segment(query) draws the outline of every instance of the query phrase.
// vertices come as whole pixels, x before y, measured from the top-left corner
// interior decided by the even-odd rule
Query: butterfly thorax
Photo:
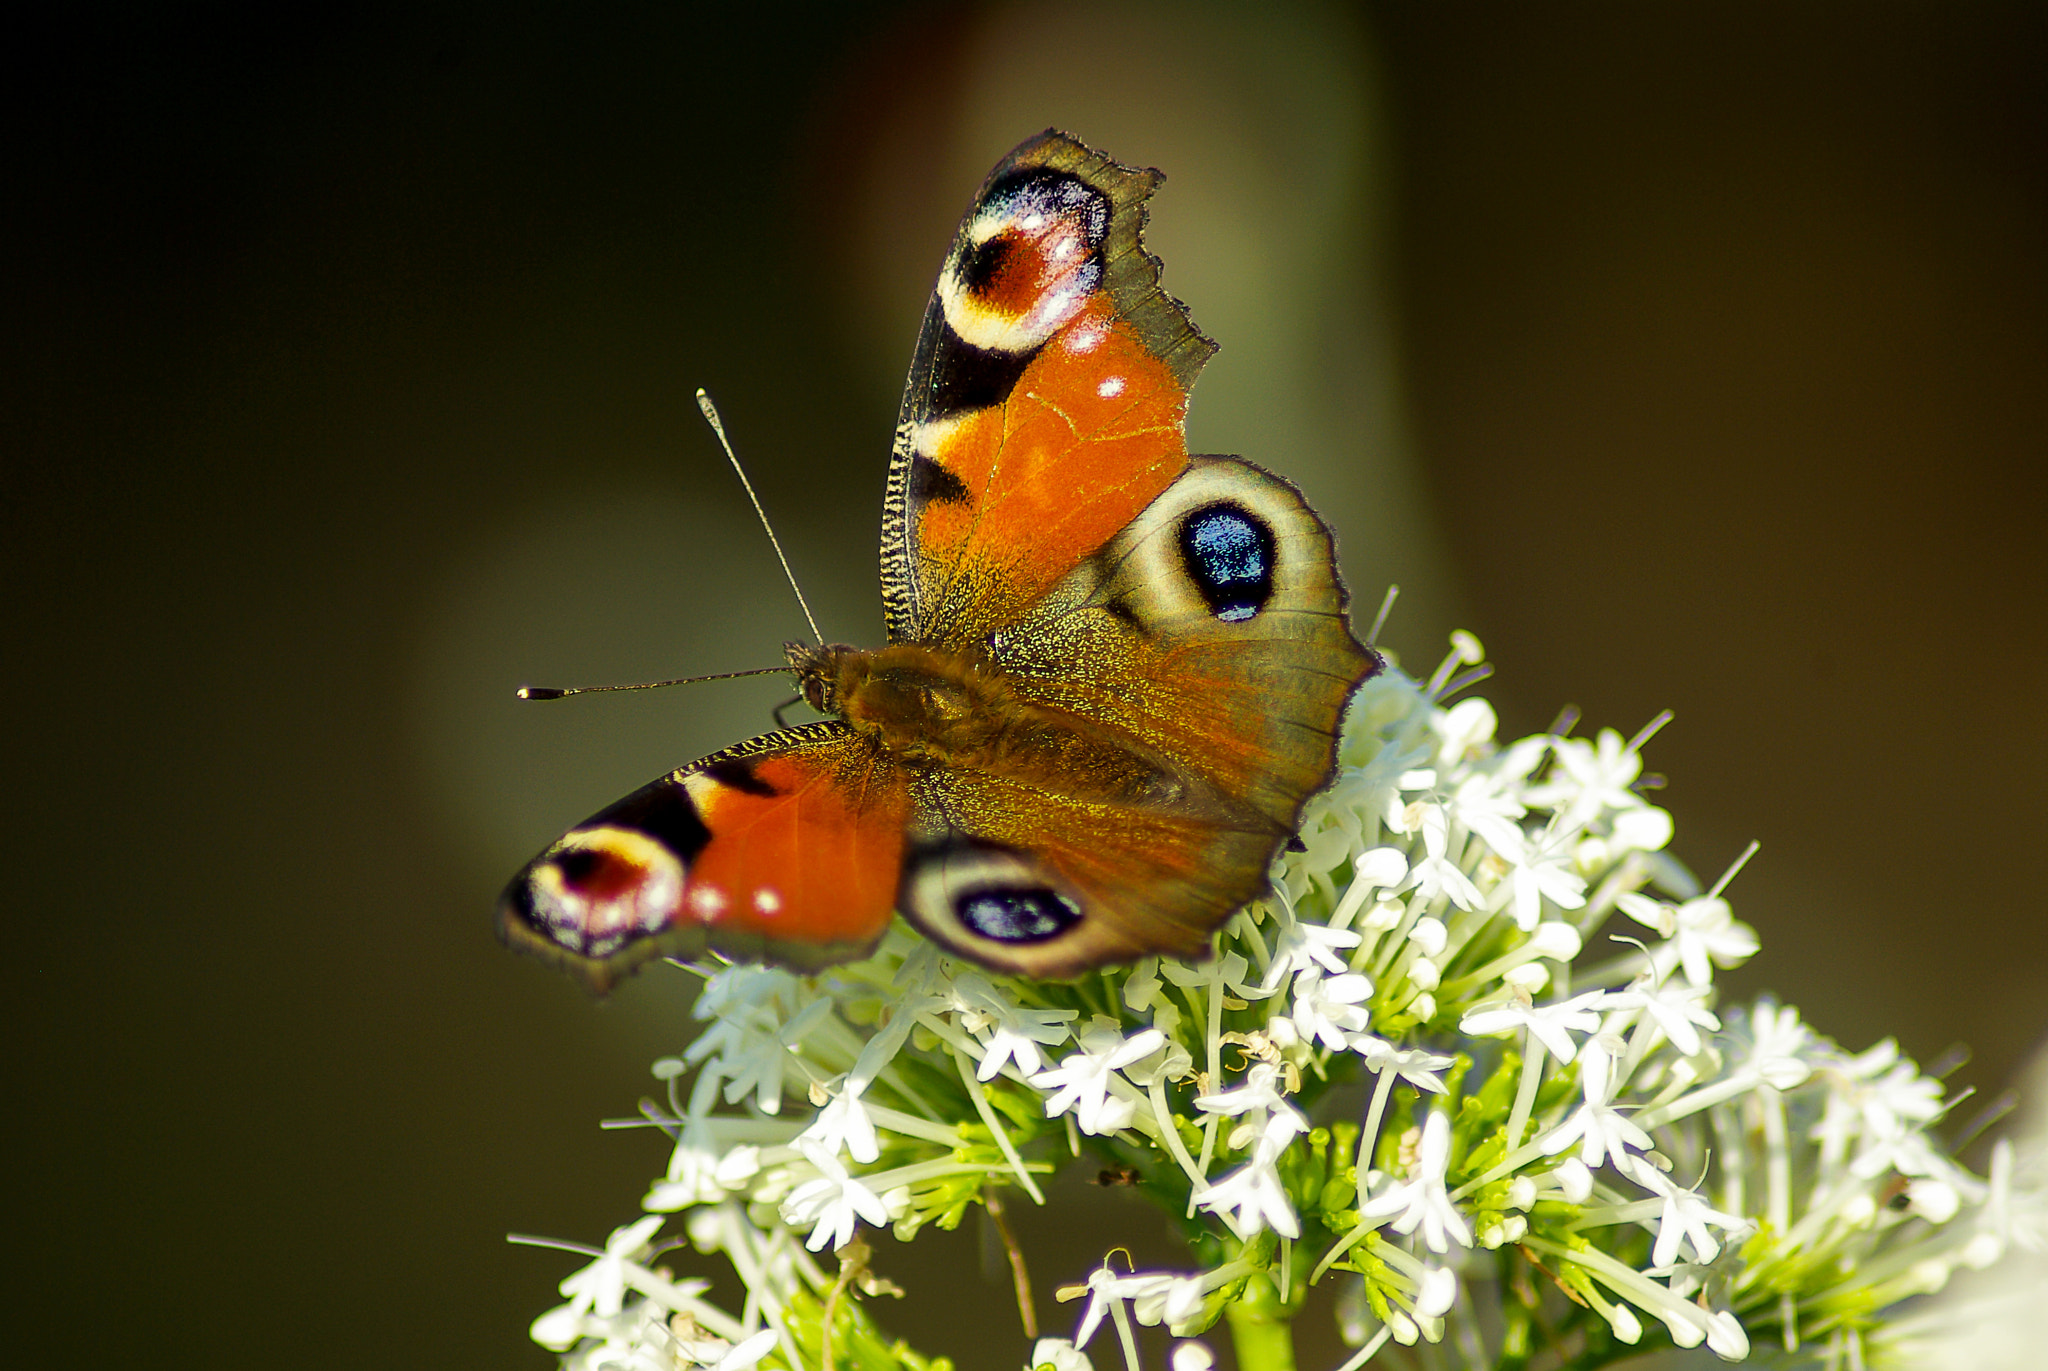
[[[822,712],[836,714],[859,736],[908,767],[969,769],[1026,781],[1052,792],[1151,804],[1169,804],[1186,799],[1187,780],[1111,731],[1065,712],[1021,699],[1007,673],[985,653],[932,644],[899,643],[871,651],[837,643],[818,647],[789,643],[787,649],[806,701]]]
[[[805,700],[820,712],[839,715],[856,733],[910,765],[981,765],[1001,748],[1001,737],[1023,707],[985,656],[943,647],[901,643],[872,651],[838,643],[815,647],[791,642],[786,648]]]
[[[857,733],[899,754],[928,750],[948,756],[974,752],[985,735],[998,726],[991,718],[976,718],[978,711],[1000,706],[1007,692],[988,670],[986,657],[972,657],[953,649],[901,643],[872,651],[845,644],[808,645],[790,642],[784,646],[804,700],[817,711],[840,716]]]

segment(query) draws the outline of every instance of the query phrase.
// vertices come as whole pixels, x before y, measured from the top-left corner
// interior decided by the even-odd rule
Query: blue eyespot
[[[961,924],[971,932],[985,938],[1006,943],[1031,943],[1051,939],[1075,924],[1083,917],[1076,903],[1048,887],[992,887],[964,892],[956,898],[955,912]]]
[[[1074,175],[1037,168],[1013,172],[988,189],[978,213],[1035,234],[1047,221],[1068,220],[1081,228],[1091,249],[1099,245],[1106,235],[1110,218],[1110,207],[1105,196]]]
[[[1179,541],[1183,563],[1213,616],[1226,623],[1251,619],[1262,610],[1273,592],[1274,539],[1269,525],[1238,505],[1225,502],[1202,507],[1188,515],[1180,524]]]

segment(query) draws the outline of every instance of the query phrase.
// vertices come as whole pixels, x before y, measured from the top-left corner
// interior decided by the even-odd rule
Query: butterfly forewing
[[[903,770],[837,722],[824,722],[760,737],[680,769],[600,812],[547,848],[511,881],[500,901],[499,928],[506,941],[561,965],[600,994],[650,958],[715,952],[812,969],[858,957],[871,948],[891,919],[899,883],[909,798]]]
[[[1160,174],[1123,168],[1064,135],[1049,132],[1017,149],[991,174],[959,228],[925,319],[900,415],[885,504],[881,580],[891,639],[970,644],[1018,615],[1176,479],[1187,463],[1182,426],[1188,386],[1214,348],[1159,285],[1159,266],[1139,244],[1147,199]]]

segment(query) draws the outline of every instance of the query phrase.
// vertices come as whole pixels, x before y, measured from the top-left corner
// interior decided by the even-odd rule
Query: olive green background
[[[895,395],[939,254],[982,169],[1048,122],[1169,174],[1153,215],[1168,282],[1224,348],[1194,396],[1193,438],[1295,475],[1337,527],[1358,599],[1405,584],[1387,641],[1425,672],[1456,625],[1486,640],[1506,729],[1539,729],[1567,702],[1628,733],[1668,705],[1678,720],[1650,747],[1686,860],[1711,877],[1754,836],[1764,848],[1731,892],[1766,949],[1733,983],[1781,993],[1854,1048],[1892,1032],[1923,1062],[1968,1043],[1957,1083],[1999,1091],[2048,1027],[2043,431],[2048,431],[2048,26],[2038,5],[1474,5],[1413,2],[1349,9],[1104,6],[80,6],[0,43],[0,458],[9,828],[17,855],[6,920],[7,1355],[25,1365],[545,1367],[523,1332],[573,1261],[501,1242],[507,1229],[599,1242],[663,1161],[658,1139],[596,1131],[651,1087],[645,1064],[688,1033],[682,976],[651,973],[605,1006],[494,944],[487,911],[503,876],[557,829],[657,772],[764,725],[774,681],[521,709],[511,686],[765,666],[802,626],[689,401],[713,390],[831,637],[877,641],[873,544]],[[913,1297],[882,1317],[973,1371],[1017,1366],[1025,1345],[974,1233],[877,1253]],[[1024,1223],[1046,1291],[1120,1243],[1166,1261],[1159,1222],[1127,1192],[1075,1187]],[[1317,1314],[1303,1365],[1339,1355]]]

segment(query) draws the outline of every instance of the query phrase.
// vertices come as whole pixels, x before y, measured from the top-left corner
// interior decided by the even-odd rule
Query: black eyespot
[[[591,881],[610,859],[608,853],[590,848],[570,848],[559,853],[553,860],[565,884],[573,888],[580,888]]]
[[[1183,563],[1213,616],[1224,622],[1239,622],[1256,616],[1272,596],[1275,542],[1269,525],[1237,504],[1221,502],[1192,511],[1181,523],[1179,537]]]
[[[959,279],[970,295],[982,295],[1000,274],[1018,245],[1015,239],[1005,234],[998,234],[979,243],[967,246],[961,257],[959,265]]]
[[[1059,935],[1081,919],[1081,910],[1074,902],[1048,887],[993,887],[966,891],[955,898],[955,913],[960,923],[974,934],[996,941],[1011,943],[1041,942]]]

